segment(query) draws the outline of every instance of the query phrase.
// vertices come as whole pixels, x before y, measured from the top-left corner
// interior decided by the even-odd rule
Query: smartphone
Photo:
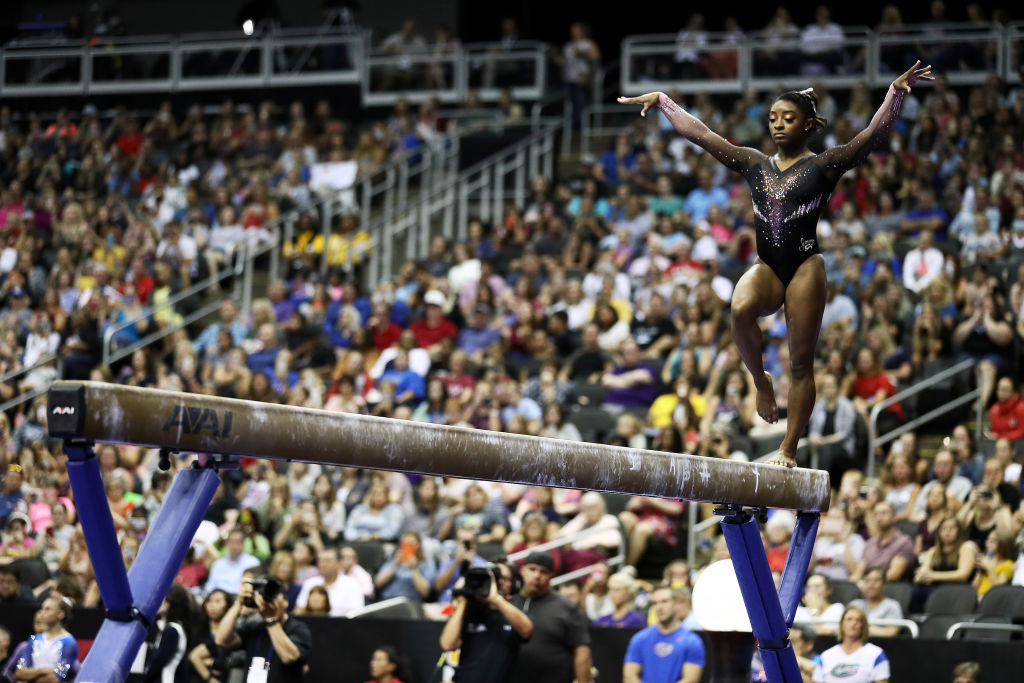
[[[400,546],[400,559],[404,562],[414,558],[416,554],[416,548],[415,543],[407,541],[403,541]]]

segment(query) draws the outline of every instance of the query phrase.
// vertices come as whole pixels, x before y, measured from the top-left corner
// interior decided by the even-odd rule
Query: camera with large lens
[[[453,595],[471,598],[481,601],[485,601],[490,593],[492,582],[501,578],[496,566],[491,563],[481,566],[469,566],[466,561],[461,568],[461,574],[464,579],[464,583],[462,587],[453,591]]]
[[[252,608],[256,608],[255,593],[259,593],[263,597],[264,603],[272,602],[283,590],[283,585],[279,580],[273,577],[263,577],[254,579],[249,582],[253,588],[253,595],[243,598],[243,605]]]

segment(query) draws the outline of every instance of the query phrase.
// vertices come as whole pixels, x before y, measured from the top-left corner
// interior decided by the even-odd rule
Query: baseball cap
[[[441,307],[444,307],[446,303],[446,298],[441,291],[435,289],[427,292],[424,296],[424,302],[429,305],[433,305]]]
[[[524,561],[524,565],[536,565],[544,568],[551,572],[554,572],[554,562],[552,556],[546,552],[531,552]]]
[[[18,520],[22,521],[26,533],[31,533],[32,529],[32,524],[30,518],[25,514],[21,512],[14,512],[8,516],[6,525],[9,528],[12,523]]]
[[[484,303],[478,303],[473,310],[474,313],[482,313],[486,315],[491,315],[492,311],[491,307]]]
[[[854,244],[847,250],[849,255],[853,257],[866,258],[867,256],[867,252],[866,248],[862,245],[858,244]]]

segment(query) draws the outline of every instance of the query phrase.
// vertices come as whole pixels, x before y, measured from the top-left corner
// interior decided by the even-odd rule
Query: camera
[[[255,578],[249,582],[253,588],[253,594],[258,593],[262,596],[265,603],[272,601],[283,591],[283,585],[279,580],[273,577]],[[252,608],[256,608],[257,606],[254,595],[243,598],[243,605]]]
[[[978,497],[981,499],[990,499],[994,498],[994,493],[989,490],[983,490],[978,492]]]
[[[464,585],[460,588],[454,590],[452,595],[473,598],[480,601],[486,600],[491,590],[492,581],[496,582],[501,578],[497,567],[492,563],[482,566],[468,566],[468,562],[464,562],[461,568],[461,574],[464,579]]]

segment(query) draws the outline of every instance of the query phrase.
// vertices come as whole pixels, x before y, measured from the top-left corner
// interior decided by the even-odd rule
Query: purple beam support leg
[[[769,683],[803,683],[796,657],[788,638],[788,630],[765,553],[758,526],[752,515],[742,510],[733,510],[726,513],[722,526],[754,635],[757,639],[762,661]]]
[[[184,470],[178,473],[155,520],[146,536],[128,575],[137,610],[142,618],[129,621],[115,621],[108,619],[104,622],[84,663],[77,680],[81,682],[104,681],[122,681],[126,678],[139,647],[145,638],[148,624],[153,620],[179,568],[219,484],[217,470],[205,468]]]
[[[132,618],[131,611],[133,600],[103,482],[100,474],[99,465],[91,443],[65,443],[64,450],[68,457],[67,468],[90,558],[101,595],[108,617],[127,620]]]
[[[778,593],[786,625],[792,626],[796,609],[802,596],[808,568],[815,542],[820,515],[816,513],[799,513],[787,556]]]

